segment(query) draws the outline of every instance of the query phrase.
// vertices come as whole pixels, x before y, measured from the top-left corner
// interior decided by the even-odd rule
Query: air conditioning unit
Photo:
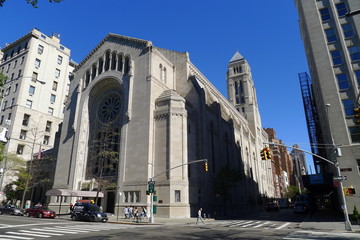
[[[7,126],[11,125],[11,120],[10,119],[6,119],[5,121],[5,125],[9,125]]]

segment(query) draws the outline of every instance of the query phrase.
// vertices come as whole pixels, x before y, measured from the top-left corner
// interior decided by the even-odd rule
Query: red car
[[[30,208],[27,208],[25,211],[25,216],[29,217],[32,216],[38,217],[41,218],[54,218],[56,217],[56,213],[48,208],[47,207],[39,206],[34,206]]]

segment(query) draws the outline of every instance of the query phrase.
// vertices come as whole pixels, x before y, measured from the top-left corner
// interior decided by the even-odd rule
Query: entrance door
[[[106,212],[109,213],[114,213],[115,205],[115,192],[107,192],[107,197]]]

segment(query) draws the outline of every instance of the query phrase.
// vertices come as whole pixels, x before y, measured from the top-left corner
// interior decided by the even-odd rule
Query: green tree
[[[291,185],[289,186],[288,187],[284,195],[284,197],[292,199],[296,198],[295,197],[295,196],[300,194],[299,188],[295,186]]]
[[[36,8],[38,7],[37,3],[38,5],[38,0],[26,0],[26,2],[30,4],[34,7]],[[60,2],[64,0],[47,0],[50,2],[60,3]],[[2,7],[7,0],[0,0],[0,7]]]
[[[11,202],[13,204],[15,204],[18,199],[21,199],[22,194],[24,190],[27,177],[28,173],[27,172],[25,167],[18,169],[17,174],[17,180],[14,181],[6,185],[4,189],[4,192],[7,200]]]
[[[2,87],[7,79],[7,75],[6,77],[3,73],[0,72],[0,87]]]

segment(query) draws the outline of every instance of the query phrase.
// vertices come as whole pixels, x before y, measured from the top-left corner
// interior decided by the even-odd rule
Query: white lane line
[[[34,238],[24,237],[14,236],[4,235],[0,235],[0,237],[4,237],[14,239],[15,239],[30,240]]]
[[[6,238],[1,238],[0,236],[0,240],[12,240],[14,239]]]
[[[286,223],[282,225],[274,229],[278,230],[283,228],[291,224],[292,223]]]
[[[14,232],[6,232],[6,234],[10,234],[21,235],[27,236],[42,237],[47,238],[51,236],[36,234],[32,233],[28,233]]]
[[[56,233],[52,233],[42,232],[41,233],[42,229],[33,228],[29,230],[33,230],[34,231],[22,230],[19,231],[24,232],[33,233],[31,232],[36,231],[36,233],[40,234],[44,234],[52,236],[61,236],[64,234]]]
[[[48,229],[43,228],[42,230],[41,228],[41,231],[50,232],[60,233],[64,233],[64,230],[58,229],[59,230],[55,229],[50,229],[52,228]],[[68,231],[65,233],[74,234],[78,234],[78,232]]]
[[[88,230],[79,230],[66,227],[51,227],[53,228],[48,227],[44,227],[44,229],[52,229],[56,230],[69,231],[82,233],[86,233],[90,231]]]
[[[268,221],[266,222],[255,226],[252,228],[258,228],[271,222]]]
[[[247,224],[240,227],[245,228],[253,225],[261,222],[262,221],[258,221],[258,222]]]
[[[273,227],[277,224],[272,224],[270,225],[266,228],[264,229],[270,229],[268,228]]]

